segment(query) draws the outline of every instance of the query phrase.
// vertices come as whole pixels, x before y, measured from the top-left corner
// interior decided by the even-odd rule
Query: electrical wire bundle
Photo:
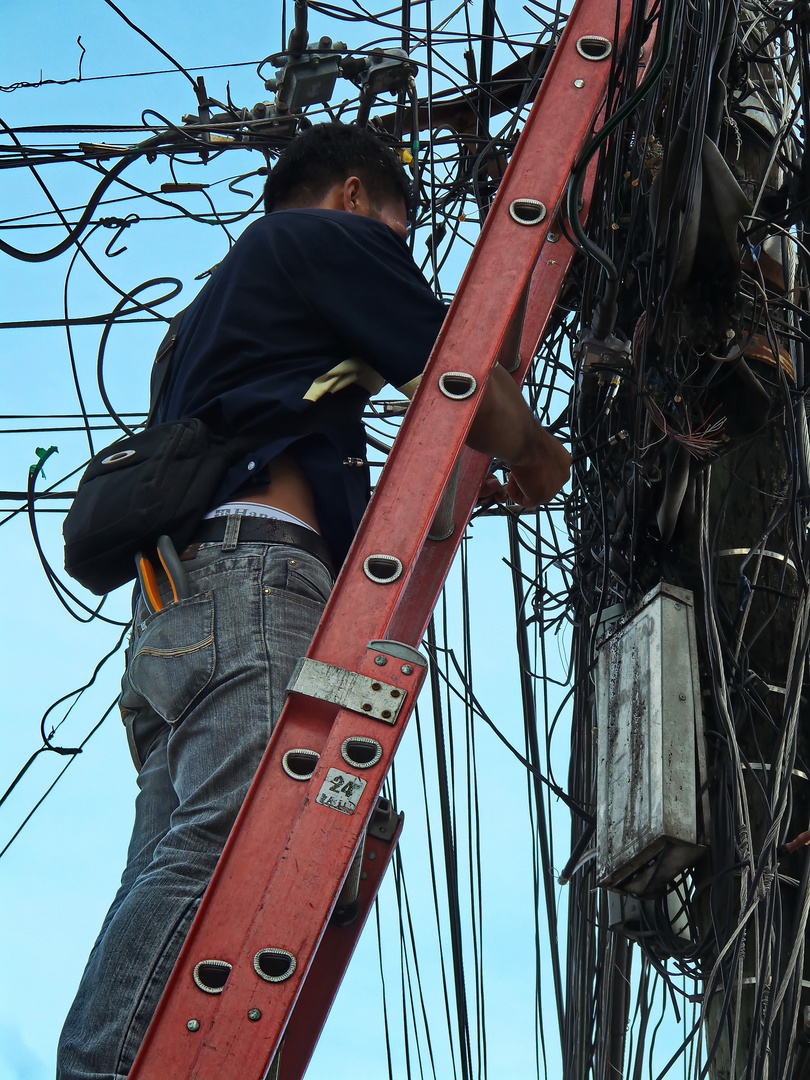
[[[588,809],[595,810],[594,669],[600,620],[607,607],[629,613],[660,580],[688,589],[695,597],[708,772],[701,817],[708,854],[679,880],[616,919],[605,891],[596,888],[595,861],[581,860],[570,881],[568,1017],[578,1017],[566,1033],[566,1076],[640,1075],[645,1054],[652,1059],[651,1017],[667,1004],[684,1023],[683,1042],[649,1074],[663,1076],[676,1062],[692,1076],[800,1076],[806,1064],[804,945],[808,913],[808,862],[802,840],[810,813],[803,678],[808,644],[807,516],[808,441],[804,367],[808,272],[805,242],[805,135],[808,92],[806,21],[792,5],[665,2],[635,14],[627,55],[654,36],[660,71],[601,151],[578,295],[583,321],[575,348],[577,389],[571,415],[575,442],[581,446],[569,514],[578,555],[575,576],[575,696],[569,793]],[[618,116],[635,87],[629,70],[611,111]],[[575,818],[573,848],[585,853],[592,833]]]

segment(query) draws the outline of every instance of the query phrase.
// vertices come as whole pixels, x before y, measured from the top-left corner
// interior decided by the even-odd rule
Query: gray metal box
[[[636,896],[647,896],[698,860],[704,849],[699,843],[697,826],[698,774],[703,775],[703,743],[693,603],[690,592],[662,582],[627,616],[610,621],[599,643],[596,679],[598,740],[597,807],[597,877],[601,885]]]

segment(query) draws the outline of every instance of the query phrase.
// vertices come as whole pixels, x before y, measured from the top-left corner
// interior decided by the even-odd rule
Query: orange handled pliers
[[[158,558],[171,588],[174,602],[189,596],[189,586],[186,574],[173,543],[167,535],[163,535],[158,538],[156,547]],[[142,552],[138,552],[135,557],[136,568],[142,594],[153,614],[164,607],[160,593],[154,565]]]

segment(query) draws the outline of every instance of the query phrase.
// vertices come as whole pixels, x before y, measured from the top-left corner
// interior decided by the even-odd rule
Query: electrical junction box
[[[698,839],[698,785],[705,772],[693,600],[692,592],[661,582],[626,616],[602,618],[606,630],[598,644],[596,683],[598,754],[597,789],[597,879],[600,885],[638,897],[650,896],[699,859],[705,849]]]
[[[340,58],[337,54],[321,55],[309,49],[300,58],[289,61],[283,71],[277,100],[285,102],[291,112],[297,112],[306,106],[315,103],[328,103],[334,91],[336,82],[341,73],[339,62]]]
[[[684,897],[676,888],[656,899],[643,899],[606,890],[608,924],[611,931],[621,934],[632,940],[646,943],[647,947],[659,958],[665,959],[669,956],[668,939],[681,946],[690,946],[691,938]],[[664,919],[666,923],[666,935],[661,934],[659,924]]]

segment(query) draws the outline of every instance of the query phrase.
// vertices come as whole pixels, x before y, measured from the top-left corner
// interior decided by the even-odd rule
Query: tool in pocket
[[[163,535],[158,538],[156,545],[157,556],[170,586],[174,602],[187,598],[190,593],[187,576],[171,538],[167,535]],[[139,551],[135,556],[135,564],[142,595],[152,614],[165,607],[160,592],[155,566],[149,558]]]

